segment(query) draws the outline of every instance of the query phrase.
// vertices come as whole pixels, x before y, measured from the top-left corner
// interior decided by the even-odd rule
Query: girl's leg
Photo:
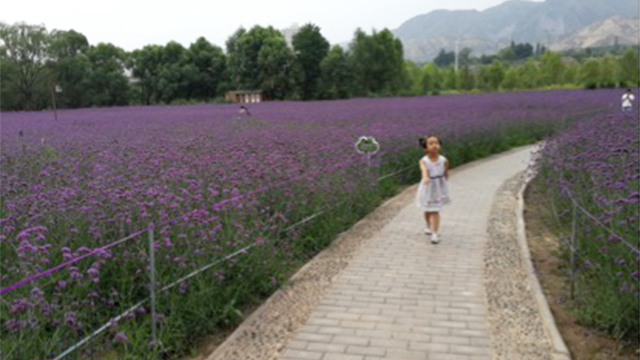
[[[438,212],[434,212],[432,213],[431,214],[430,221],[432,233],[433,232],[437,234],[439,230],[440,218],[440,216]]]
[[[426,226],[429,230],[430,228],[430,223],[429,218],[431,213],[429,212],[424,212],[424,218],[427,226]]]

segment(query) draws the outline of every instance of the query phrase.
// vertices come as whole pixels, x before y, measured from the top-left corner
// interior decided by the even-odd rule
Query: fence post
[[[570,247],[571,251],[570,258],[571,267],[570,286],[570,297],[573,301],[575,290],[575,283],[576,261],[576,256],[575,252],[577,251],[576,246],[576,204],[572,201],[572,207],[571,240],[570,238],[571,243]]]
[[[368,151],[366,155],[367,157],[368,176],[370,183],[370,185],[375,186],[375,183],[378,181],[372,179],[372,175],[371,158],[371,153],[369,152]]]
[[[153,348],[157,346],[156,319],[156,295],[155,260],[154,237],[154,224],[150,222],[148,234],[149,240],[149,254],[150,276],[150,290],[151,312],[152,340]]]

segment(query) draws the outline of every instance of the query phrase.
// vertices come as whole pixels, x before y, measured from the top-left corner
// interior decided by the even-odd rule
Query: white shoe
[[[428,227],[424,229],[424,233],[427,235],[431,235],[432,233],[432,232]]]
[[[437,233],[433,233],[431,236],[431,242],[434,244],[438,244],[440,241],[439,237]]]

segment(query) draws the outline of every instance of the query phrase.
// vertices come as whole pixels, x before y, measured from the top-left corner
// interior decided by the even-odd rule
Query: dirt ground
[[[544,217],[547,210],[541,202],[535,200],[544,198],[542,194],[537,193],[534,186],[529,185],[525,194],[525,213],[526,233],[533,264],[558,328],[574,360],[638,360],[640,355],[635,348],[624,348],[615,340],[595,330],[577,323],[576,316],[572,313],[564,299],[568,296],[568,285],[560,270],[560,260],[557,255],[559,251],[559,241],[545,224]]]

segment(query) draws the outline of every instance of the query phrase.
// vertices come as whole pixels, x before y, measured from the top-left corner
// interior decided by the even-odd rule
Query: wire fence
[[[158,342],[157,333],[157,324],[158,320],[156,310],[157,296],[172,289],[184,283],[188,280],[224,263],[248,253],[251,249],[266,244],[254,242],[221,258],[215,260],[164,286],[158,286],[156,276],[155,244],[156,240],[155,229],[168,224],[172,220],[166,220],[159,224],[150,223],[146,229],[135,232],[127,236],[100,247],[33,275],[27,277],[0,290],[0,295],[4,295],[70,266],[128,242],[141,239],[146,234],[148,238],[148,257],[149,261],[148,272],[148,296],[129,307],[123,312],[113,317],[86,336],[57,355],[52,359],[57,360],[66,358],[109,329],[114,324],[135,311],[148,305],[151,309],[150,315],[151,327],[150,342],[154,347],[163,345]],[[214,209],[219,210],[224,206],[272,190],[289,186],[297,180],[322,173],[328,169],[321,169],[269,185],[247,193],[222,200],[213,205]],[[280,234],[286,233],[302,225],[317,219],[330,210],[344,205],[350,199],[344,199],[317,212],[281,230]],[[368,170],[367,175],[374,175],[370,156],[364,155],[332,165],[331,169],[344,169],[363,161]],[[375,185],[387,179],[415,169],[414,165],[375,178],[371,184]]]
[[[635,337],[637,343],[638,326],[640,322],[640,315],[638,303],[640,299],[640,251],[636,239],[625,238],[600,221],[596,216],[587,210],[573,197],[569,194],[567,204],[570,210],[554,211],[554,215],[562,225],[559,236],[563,257],[568,269],[568,297],[574,306],[581,311],[582,320],[586,323],[590,323],[621,338]],[[556,204],[556,209],[566,209],[563,205]]]
[[[568,283],[565,296],[576,310],[581,322],[592,325],[621,339],[627,339],[637,348],[640,323],[640,240],[638,236],[638,205],[628,207],[616,217],[609,216],[608,209],[602,207],[591,198],[591,192],[587,191],[588,196],[580,199],[566,186],[562,186],[559,182],[570,183],[560,173],[540,172],[545,166],[543,156],[539,150],[533,176],[541,176],[541,182],[537,186],[544,187],[545,200],[555,221],[554,230],[558,235],[561,256]],[[544,150],[545,144],[539,149]]]

